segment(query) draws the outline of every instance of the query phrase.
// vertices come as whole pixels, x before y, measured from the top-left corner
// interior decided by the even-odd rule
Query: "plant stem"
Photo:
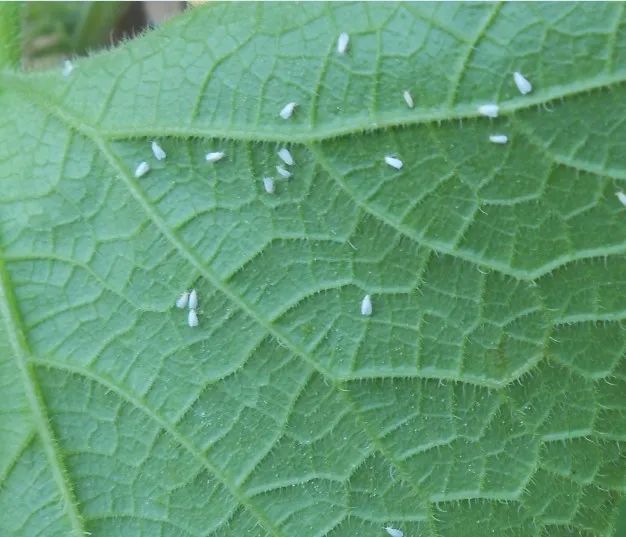
[[[0,2],[0,68],[5,67],[11,67],[15,68],[20,66],[21,58],[21,3],[17,2]]]

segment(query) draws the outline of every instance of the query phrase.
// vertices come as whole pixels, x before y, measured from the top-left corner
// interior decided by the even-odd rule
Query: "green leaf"
[[[78,62],[72,75],[0,73],[0,242],[1,246],[0,341],[0,535],[23,536],[259,536],[385,536],[384,525],[401,529],[407,537],[615,535],[618,507],[626,487],[626,324],[626,210],[615,196],[626,178],[624,103],[626,99],[626,38],[623,4],[492,4],[271,3],[203,6],[121,48]],[[264,192],[262,178],[273,174],[283,145],[294,154],[293,179],[277,181],[274,195]],[[187,327],[186,312],[173,307],[178,294],[194,286],[200,294],[199,327]],[[531,80],[533,92],[520,96],[511,77],[517,69]],[[493,121],[477,114],[478,105],[499,102],[501,115]],[[336,53],[336,38],[344,30],[352,38],[346,55]],[[168,154],[163,162],[152,158],[149,142],[156,138]],[[281,119],[278,112],[290,100],[299,105],[290,121]],[[363,295],[372,294],[373,316],[359,315]],[[205,163],[204,154],[219,150],[227,154],[219,163]],[[400,171],[384,164],[389,153],[404,160]],[[139,179],[133,171],[145,159],[153,169]],[[508,134],[507,145],[488,143],[494,133]],[[410,89],[416,106],[409,110],[401,95]]]

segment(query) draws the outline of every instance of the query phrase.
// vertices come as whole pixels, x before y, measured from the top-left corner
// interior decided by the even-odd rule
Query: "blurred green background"
[[[121,41],[132,38],[149,27],[155,26],[184,10],[186,6],[186,2],[26,2],[22,4],[22,64],[27,71],[48,68],[59,65],[62,60],[114,46]]]

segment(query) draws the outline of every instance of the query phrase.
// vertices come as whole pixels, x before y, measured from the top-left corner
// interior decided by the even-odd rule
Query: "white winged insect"
[[[297,103],[293,102],[289,102],[282,108],[279,114],[282,119],[289,119],[293,115],[294,111],[297,106]]]
[[[519,72],[514,72],[513,74],[515,85],[522,95],[529,94],[532,90],[532,85],[529,80],[525,77]]]
[[[179,309],[183,309],[187,307],[190,293],[188,291],[184,291],[179,297],[176,301],[176,305]]]
[[[190,309],[188,313],[188,326],[193,328],[198,326],[198,318],[197,313],[195,309]]]
[[[220,151],[216,151],[218,152],[208,152],[205,157],[206,161],[211,163],[216,162],[222,159],[225,155],[225,153]]]
[[[283,177],[286,178],[290,178],[292,175],[292,173],[288,171],[288,170],[281,166],[276,166],[277,173]]]
[[[412,109],[414,106],[414,101],[412,96],[409,90],[405,90],[403,93],[403,97],[408,107]]]
[[[361,305],[361,315],[366,316],[370,316],[372,313],[372,305],[371,296],[367,293],[362,300]]]
[[[290,152],[287,148],[281,148],[277,153],[281,160],[286,164],[290,166],[294,165],[294,160]]]
[[[134,175],[137,179],[145,175],[150,171],[150,167],[148,163],[144,161],[137,166],[135,170]]]
[[[339,36],[337,42],[337,52],[342,55],[346,53],[349,43],[349,36],[346,32],[342,32]]]
[[[404,533],[400,530],[392,527],[385,527],[386,532],[392,537],[404,537]]]
[[[152,152],[155,158],[160,161],[166,158],[166,154],[165,152],[160,145],[156,141],[152,141],[151,146]]]
[[[391,156],[385,156],[384,159],[385,163],[394,168],[398,170],[402,168],[403,166],[403,162],[399,158]]]
[[[275,187],[274,180],[270,177],[265,177],[264,176],[263,181],[264,188],[267,193],[271,194],[275,192]]]
[[[478,107],[478,112],[482,115],[487,117],[494,118],[498,116],[499,110],[499,106],[493,102],[488,104],[484,104]]]
[[[198,298],[197,291],[193,288],[189,294],[188,307],[193,310],[197,309],[198,303]]]
[[[501,134],[497,134],[495,135],[491,135],[490,134],[489,139],[492,143],[499,144],[506,144],[508,141],[508,136]]]

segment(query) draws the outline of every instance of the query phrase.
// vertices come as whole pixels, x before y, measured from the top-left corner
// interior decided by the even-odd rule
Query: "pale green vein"
[[[0,259],[0,312],[3,318],[10,343],[15,355],[15,361],[21,377],[26,397],[28,401],[35,427],[51,469],[54,480],[61,496],[66,514],[73,531],[77,536],[86,534],[84,523],[78,509],[78,504],[62,456],[61,451],[58,446],[48,418],[43,398],[35,375],[28,363],[31,355],[22,326],[20,315],[13,293],[11,283],[3,259]]]
[[[397,127],[407,127],[429,123],[464,120],[483,117],[476,111],[483,102],[468,103],[451,108],[445,106],[425,109],[416,108],[408,112],[403,105],[396,111],[375,117],[367,116],[343,116],[340,123],[319,128],[310,127],[306,132],[281,133],[280,129],[251,126],[220,125],[215,123],[208,127],[162,125],[146,128],[142,126],[114,129],[93,125],[69,111],[59,103],[50,101],[48,96],[38,95],[41,80],[27,78],[8,71],[0,71],[0,87],[20,88],[22,97],[45,103],[45,108],[62,109],[64,117],[71,118],[71,124],[79,124],[96,131],[100,138],[112,141],[139,137],[154,138],[155,136],[192,138],[197,137],[226,139],[238,141],[298,143],[309,144],[343,136],[354,135]],[[560,100],[608,88],[626,82],[626,69],[610,75],[603,74],[580,82],[556,85],[538,90],[528,95],[500,101],[500,116],[505,116]]]
[[[452,244],[423,237],[416,237],[414,230],[390,219],[384,214],[359,199],[333,169],[316,144],[305,144],[318,162],[334,181],[350,196],[353,201],[367,213],[385,223],[410,239],[439,252],[494,270],[521,280],[533,281],[568,263],[579,260],[614,255],[622,255],[626,250],[626,243],[589,249],[579,250],[574,254],[558,256],[548,263],[531,270],[516,269],[506,263],[492,259],[484,259],[470,250],[456,247]],[[43,96],[26,86],[30,100],[47,110],[73,129],[92,140],[127,182],[134,185],[134,181],[125,166],[108,146],[109,139],[96,128],[84,123],[62,107],[47,101]],[[131,191],[149,216],[165,236],[177,247],[181,242],[156,213],[148,200],[136,184]],[[606,175],[607,170],[589,170]],[[197,268],[203,266],[197,259],[193,264]],[[143,133],[148,137],[155,134],[153,130],[149,133]],[[222,290],[225,286],[220,282],[218,289]],[[573,166],[563,160],[562,164]],[[204,136],[200,131],[195,136]],[[249,312],[250,308],[246,306],[244,311]],[[555,159],[549,152],[548,157]],[[228,291],[227,295],[234,296]],[[219,281],[215,275],[214,280]]]
[[[490,25],[499,12],[502,5],[501,3],[495,5],[493,9],[489,12],[482,22],[472,41],[468,45],[464,55],[461,56],[461,60],[455,74],[451,85],[451,89],[447,101],[447,105],[452,108],[455,103],[461,81],[466,71],[470,59],[475,49],[477,44],[484,35]]]
[[[361,201],[329,163],[318,146],[312,144],[307,146],[320,165],[328,174],[350,197],[363,211],[391,227],[404,236],[434,250],[513,277],[525,281],[534,281],[568,263],[584,259],[603,257],[611,255],[623,255],[626,251],[626,243],[595,248],[576,250],[574,254],[559,256],[533,270],[526,270],[516,269],[508,264],[497,260],[482,258],[470,250],[456,247],[450,243],[435,240],[421,236],[416,236],[415,230],[392,219],[366,202]]]
[[[149,418],[171,437],[184,449],[196,459],[214,478],[218,480],[249,513],[253,515],[262,526],[275,537],[284,537],[282,532],[258,509],[244,495],[239,488],[229,483],[225,476],[211,463],[204,453],[199,450],[184,436],[179,433],[177,429],[137,398],[111,381],[86,369],[77,367],[51,359],[42,360],[31,357],[31,363],[44,367],[52,368],[81,376],[101,386],[114,393],[121,399],[139,410]]]
[[[546,146],[546,142],[536,135],[534,131],[522,121],[516,121],[513,128],[518,131],[523,135],[543,154],[549,159],[558,164],[574,169],[620,180],[626,180],[626,170],[615,167],[609,167],[605,165],[594,164],[571,156],[561,155],[550,151]]]

